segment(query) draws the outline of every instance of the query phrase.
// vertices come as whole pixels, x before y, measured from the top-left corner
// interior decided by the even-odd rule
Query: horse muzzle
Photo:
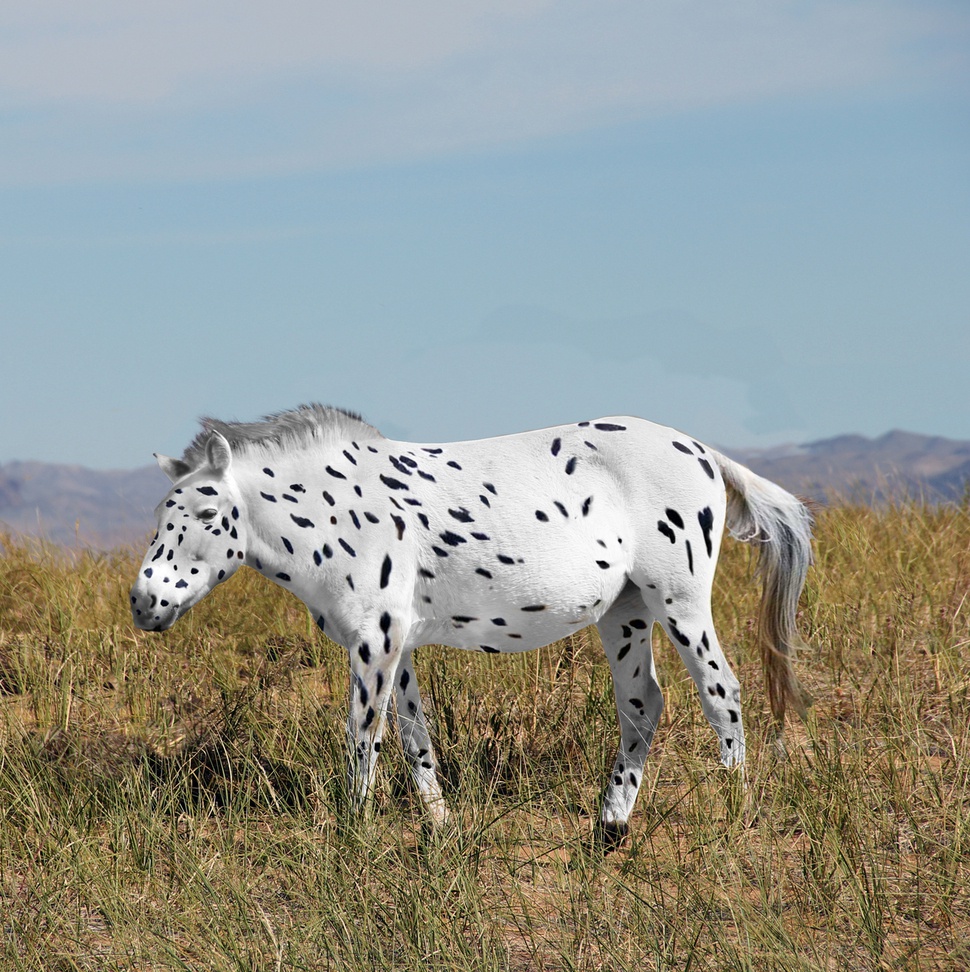
[[[142,630],[159,632],[170,629],[183,612],[181,603],[172,601],[142,588],[137,582],[130,591],[130,603],[133,621],[136,627]]]

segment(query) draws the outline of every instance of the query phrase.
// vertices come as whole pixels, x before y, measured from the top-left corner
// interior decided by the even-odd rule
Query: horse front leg
[[[442,824],[448,819],[448,812],[442,793],[436,770],[436,761],[412,662],[412,652],[408,651],[403,654],[395,679],[397,719],[403,750],[410,764],[412,776],[425,808],[429,813],[433,826]]]
[[[376,624],[363,626],[350,653],[350,693],[347,729],[348,764],[348,792],[352,810],[360,816],[368,808],[375,779],[377,760],[387,719],[387,711],[402,653],[401,648],[403,640],[399,626],[394,624],[389,613],[384,612]]]

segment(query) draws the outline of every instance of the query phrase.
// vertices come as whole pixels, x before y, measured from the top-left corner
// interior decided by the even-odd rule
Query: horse
[[[784,489],[680,431],[630,416],[614,416],[500,437],[445,443],[413,443],[388,439],[354,412],[312,403],[249,423],[202,419],[202,428],[180,459],[155,454],[172,487],[155,511],[158,526],[129,595],[134,624],[141,630],[164,632],[214,588],[247,565],[303,600],[320,629],[349,652],[350,698],[347,728],[350,803],[358,811],[366,807],[393,694],[402,746],[422,801],[435,825],[448,816],[412,659],[416,647],[432,644],[492,653],[530,651],[596,624],[612,676],[620,735],[619,749],[603,795],[597,830],[608,848],[624,840],[664,702],[653,659],[651,631],[659,623],[695,682],[705,717],[718,738],[723,765],[744,768],[745,744],[739,684],[718,640],[711,611],[711,591],[723,531],[757,546],[762,590],[758,627],[765,682],[779,742],[789,704],[803,717],[811,699],[798,680],[792,660],[801,644],[795,616],[811,559],[812,517],[805,504]]]

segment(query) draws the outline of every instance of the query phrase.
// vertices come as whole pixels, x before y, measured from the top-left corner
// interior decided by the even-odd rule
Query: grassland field
[[[968,508],[911,504],[880,509],[834,505],[819,512],[813,566],[799,619],[810,648],[799,657],[799,673],[817,701],[806,724],[790,726],[788,760],[775,758],[755,636],[758,596],[749,548],[725,541],[713,607],[721,640],[742,682],[749,739],[747,785],[718,766],[717,744],[675,651],[654,632],[659,676],[667,700],[626,847],[604,857],[591,837],[599,796],[618,741],[612,688],[594,628],[535,653],[500,657],[427,647],[416,658],[454,821],[441,835],[430,835],[399,751],[386,739],[372,818],[356,822],[346,813],[344,737],[347,653],[317,631],[301,604],[251,571],[243,571],[162,636],[134,631],[126,598],[141,552],[70,553],[0,538],[0,970],[584,970],[965,970],[970,966],[970,517]]]

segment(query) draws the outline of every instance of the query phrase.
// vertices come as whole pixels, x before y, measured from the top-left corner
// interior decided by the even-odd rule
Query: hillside
[[[845,500],[865,504],[884,502],[891,499],[924,498],[931,502],[960,502],[970,483],[970,442],[915,434],[895,430],[873,440],[857,435],[846,435],[796,446],[780,446],[765,450],[723,450],[734,458],[766,477],[801,495],[823,502]]]
[[[865,504],[906,497],[924,497],[933,502],[961,500],[970,484],[970,442],[892,431],[875,439],[850,434],[800,445],[779,446],[764,450],[723,449],[732,457],[796,493],[823,502],[845,499]],[[13,462],[0,466],[0,526],[21,534],[44,537],[62,546],[87,546],[105,549],[128,543],[140,543],[153,527],[152,511],[166,490],[167,480],[155,465],[127,471],[96,471],[84,467],[30,462]]]
[[[105,549],[142,540],[153,528],[153,510],[165,491],[169,482],[155,465],[127,471],[98,471],[79,466],[29,462],[13,462],[0,465],[0,526],[25,535],[46,538],[61,546],[84,546]]]

